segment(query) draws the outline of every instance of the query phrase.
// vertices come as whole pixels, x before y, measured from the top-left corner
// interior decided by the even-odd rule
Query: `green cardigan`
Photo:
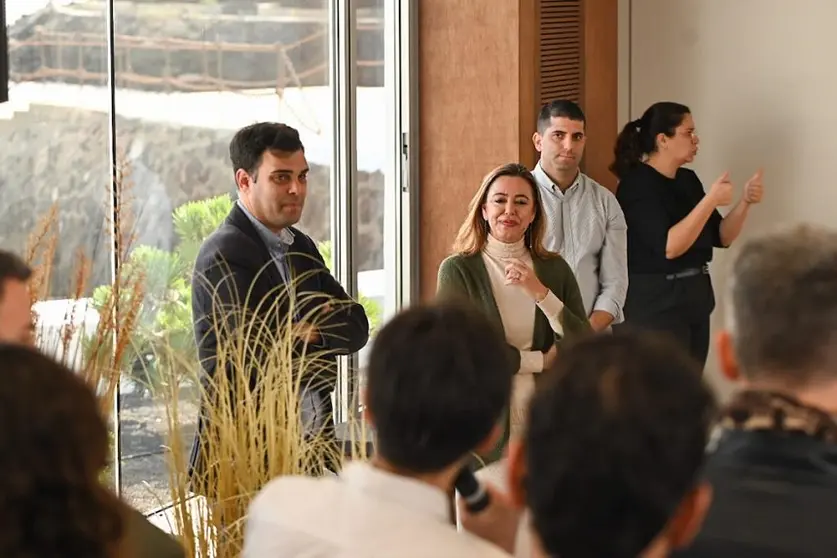
[[[566,261],[562,257],[540,258],[533,254],[533,269],[540,281],[565,304],[559,318],[565,334],[561,336],[554,333],[545,314],[536,306],[532,349],[546,353],[554,344],[560,349],[563,344],[592,332],[575,276]],[[465,298],[477,305],[502,331],[503,325],[482,255],[478,254],[471,256],[453,255],[443,261],[438,272],[437,296],[441,298]],[[488,462],[492,462],[500,458],[508,437],[508,418],[505,418],[506,431],[499,445],[484,459]],[[508,353],[513,375],[520,368],[520,353],[518,348],[508,345]],[[544,373],[534,374],[536,389],[547,377]]]
[[[564,330],[564,337],[559,336],[552,331],[548,319],[537,306],[531,350],[547,352],[554,343],[560,347],[565,342],[591,331],[578,285],[572,270],[562,257],[543,259],[533,255],[533,268],[540,281],[565,304],[559,318]],[[472,256],[452,255],[442,262],[438,272],[437,293],[439,297],[465,298],[476,304],[501,330],[503,326],[485,265],[481,253]],[[509,346],[509,355],[513,369],[516,373],[520,365],[520,354],[518,348]],[[543,374],[535,374],[536,378]]]

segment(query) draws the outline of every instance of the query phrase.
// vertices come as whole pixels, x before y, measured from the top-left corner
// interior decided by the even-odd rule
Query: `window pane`
[[[396,242],[398,238],[394,216],[396,192],[395,177],[391,175],[389,154],[394,148],[393,144],[396,140],[392,131],[392,121],[395,116],[394,97],[392,77],[385,69],[394,62],[386,59],[385,38],[385,10],[392,9],[392,2],[388,3],[383,0],[368,0],[361,2],[356,14],[357,60],[357,120],[358,210],[357,253],[355,257],[358,273],[357,282],[359,295],[369,317],[373,336],[383,319],[395,312]],[[360,366],[364,366],[370,344],[360,354]]]
[[[51,4],[45,0],[6,0],[6,19],[10,50],[10,101],[0,105],[0,247],[30,259],[36,273],[32,285],[35,297],[36,339],[39,347],[75,369],[85,371],[99,317],[91,297],[111,282],[110,192],[109,129],[106,60],[106,0],[87,1],[71,14],[61,1]]]
[[[190,276],[198,245],[221,222],[235,201],[235,187],[227,145],[236,129],[257,121],[280,121],[299,129],[311,169],[307,198],[300,228],[319,243],[329,240],[332,93],[329,86],[327,0],[307,0],[294,7],[290,3],[249,0],[192,3],[187,11],[162,2],[136,0],[116,3],[117,110],[117,145],[130,165],[138,215],[133,259],[147,267],[149,284],[134,359],[126,368],[121,411],[123,494],[137,508],[148,513],[171,500],[164,451],[168,426],[160,391],[162,378],[180,377],[180,427],[187,450],[191,445],[197,417],[198,392],[192,380],[198,365],[194,348],[190,301]],[[181,355],[176,367],[160,351]]]

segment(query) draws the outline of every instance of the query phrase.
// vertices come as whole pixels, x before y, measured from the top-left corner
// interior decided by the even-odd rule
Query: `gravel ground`
[[[171,502],[165,447],[168,443],[168,430],[165,406],[150,395],[135,393],[122,394],[120,418],[121,429],[122,483],[122,496],[140,512],[149,513]],[[178,411],[180,415],[180,429],[186,451],[190,450],[196,426],[198,409],[197,402],[197,393],[193,390],[184,389]]]

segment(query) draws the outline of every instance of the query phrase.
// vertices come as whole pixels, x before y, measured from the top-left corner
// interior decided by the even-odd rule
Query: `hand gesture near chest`
[[[528,264],[517,258],[510,258],[505,268],[505,284],[519,286],[536,302],[541,302],[549,291],[540,281],[534,271]]]

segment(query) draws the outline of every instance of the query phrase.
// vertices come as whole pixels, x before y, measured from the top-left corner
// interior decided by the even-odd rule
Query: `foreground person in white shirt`
[[[510,556],[499,547],[468,533],[458,533],[451,519],[453,483],[461,468],[469,462],[472,451],[485,451],[497,443],[502,430],[499,422],[511,393],[511,366],[507,361],[503,336],[482,314],[473,309],[452,305],[412,307],[393,318],[377,335],[368,363],[365,393],[366,417],[375,429],[376,455],[370,463],[353,462],[334,478],[283,477],[270,482],[251,504],[245,532],[244,558],[350,558],[498,558]],[[491,506],[480,515],[480,526],[505,546],[514,539],[518,514],[496,493]],[[492,529],[492,521],[505,528],[505,538]]]
[[[477,475],[497,482],[504,474],[512,499],[528,513],[521,522],[514,553],[519,558],[592,558],[667,558],[673,552],[688,545],[700,527],[711,500],[711,488],[699,478],[714,407],[712,394],[703,382],[695,364],[680,348],[645,333],[615,336],[595,336],[571,346],[561,355],[550,381],[532,400],[524,441],[510,444],[508,459],[497,463]],[[462,524],[474,530],[466,513]],[[491,531],[476,530],[490,538]]]

